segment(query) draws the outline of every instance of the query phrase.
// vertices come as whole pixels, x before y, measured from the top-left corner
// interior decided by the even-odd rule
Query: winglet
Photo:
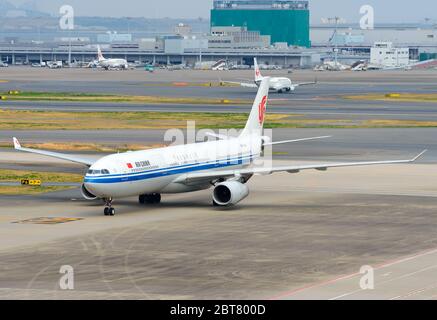
[[[17,138],[15,137],[13,137],[14,147],[16,149],[21,149],[21,145]]]
[[[428,150],[427,149],[421,152],[421,153],[411,160],[411,162],[414,162],[423,156]]]

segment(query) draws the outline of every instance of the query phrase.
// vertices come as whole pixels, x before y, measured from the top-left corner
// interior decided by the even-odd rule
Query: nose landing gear
[[[104,199],[105,203],[104,215],[107,216],[114,216],[115,214],[115,210],[112,206],[113,199],[111,198],[106,198],[108,199]]]

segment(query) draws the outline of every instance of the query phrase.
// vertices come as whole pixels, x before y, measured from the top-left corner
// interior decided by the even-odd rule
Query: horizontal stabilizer
[[[316,137],[300,139],[290,140],[281,141],[264,143],[264,146],[277,145],[291,143],[307,141],[323,139],[331,138],[333,136],[319,136],[321,137]]]
[[[216,138],[220,140],[227,140],[232,137],[230,137],[225,135],[223,135],[210,132],[207,132],[206,135],[212,137]]]

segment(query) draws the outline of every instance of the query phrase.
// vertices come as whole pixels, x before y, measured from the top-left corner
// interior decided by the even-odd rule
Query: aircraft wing
[[[242,87],[253,88],[258,88],[258,87],[255,83],[243,82],[239,82],[225,81],[221,81],[221,83],[226,84],[233,85],[237,85]]]
[[[316,85],[317,83],[317,81],[313,82],[299,83],[293,84],[294,87],[296,87],[311,85]]]
[[[27,152],[37,154],[69,161],[85,165],[89,167],[92,166],[95,161],[88,159],[83,158],[72,155],[65,154],[48,151],[35,149],[25,148],[23,148],[17,138],[14,137],[13,140],[14,144],[14,148],[19,151]]]
[[[297,166],[285,166],[266,168],[262,167],[258,168],[246,168],[238,170],[228,170],[192,173],[184,175],[178,178],[175,182],[184,183],[194,182],[197,180],[202,181],[206,180],[213,181],[220,178],[227,179],[234,177],[257,175],[267,175],[280,172],[297,173],[303,170],[310,170],[312,169],[320,171],[325,171],[330,168],[348,167],[359,166],[379,165],[398,164],[414,162],[422,156],[427,150],[425,150],[412,159],[406,160],[378,161],[366,162],[335,163],[305,165]]]

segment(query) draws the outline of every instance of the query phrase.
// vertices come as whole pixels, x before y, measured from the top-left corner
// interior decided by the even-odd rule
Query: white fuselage
[[[111,68],[118,69],[116,68],[123,69],[128,69],[128,64],[126,60],[124,59],[100,59],[99,61],[99,65],[104,68]]]
[[[289,78],[281,77],[271,77],[270,80],[270,90],[275,91],[294,91],[295,87],[292,83],[292,82]],[[255,82],[259,86],[262,80],[262,79]]]
[[[150,150],[109,155],[101,159],[91,166],[84,180],[84,185],[86,189],[99,198],[116,198],[134,196],[153,193],[178,193],[196,191],[206,189],[212,186],[209,180],[201,181],[191,184],[179,183],[175,181],[182,175],[198,171],[224,169],[236,169],[244,167],[250,164],[260,155],[262,142],[260,136],[248,136],[243,138],[215,141],[162,148]]]

